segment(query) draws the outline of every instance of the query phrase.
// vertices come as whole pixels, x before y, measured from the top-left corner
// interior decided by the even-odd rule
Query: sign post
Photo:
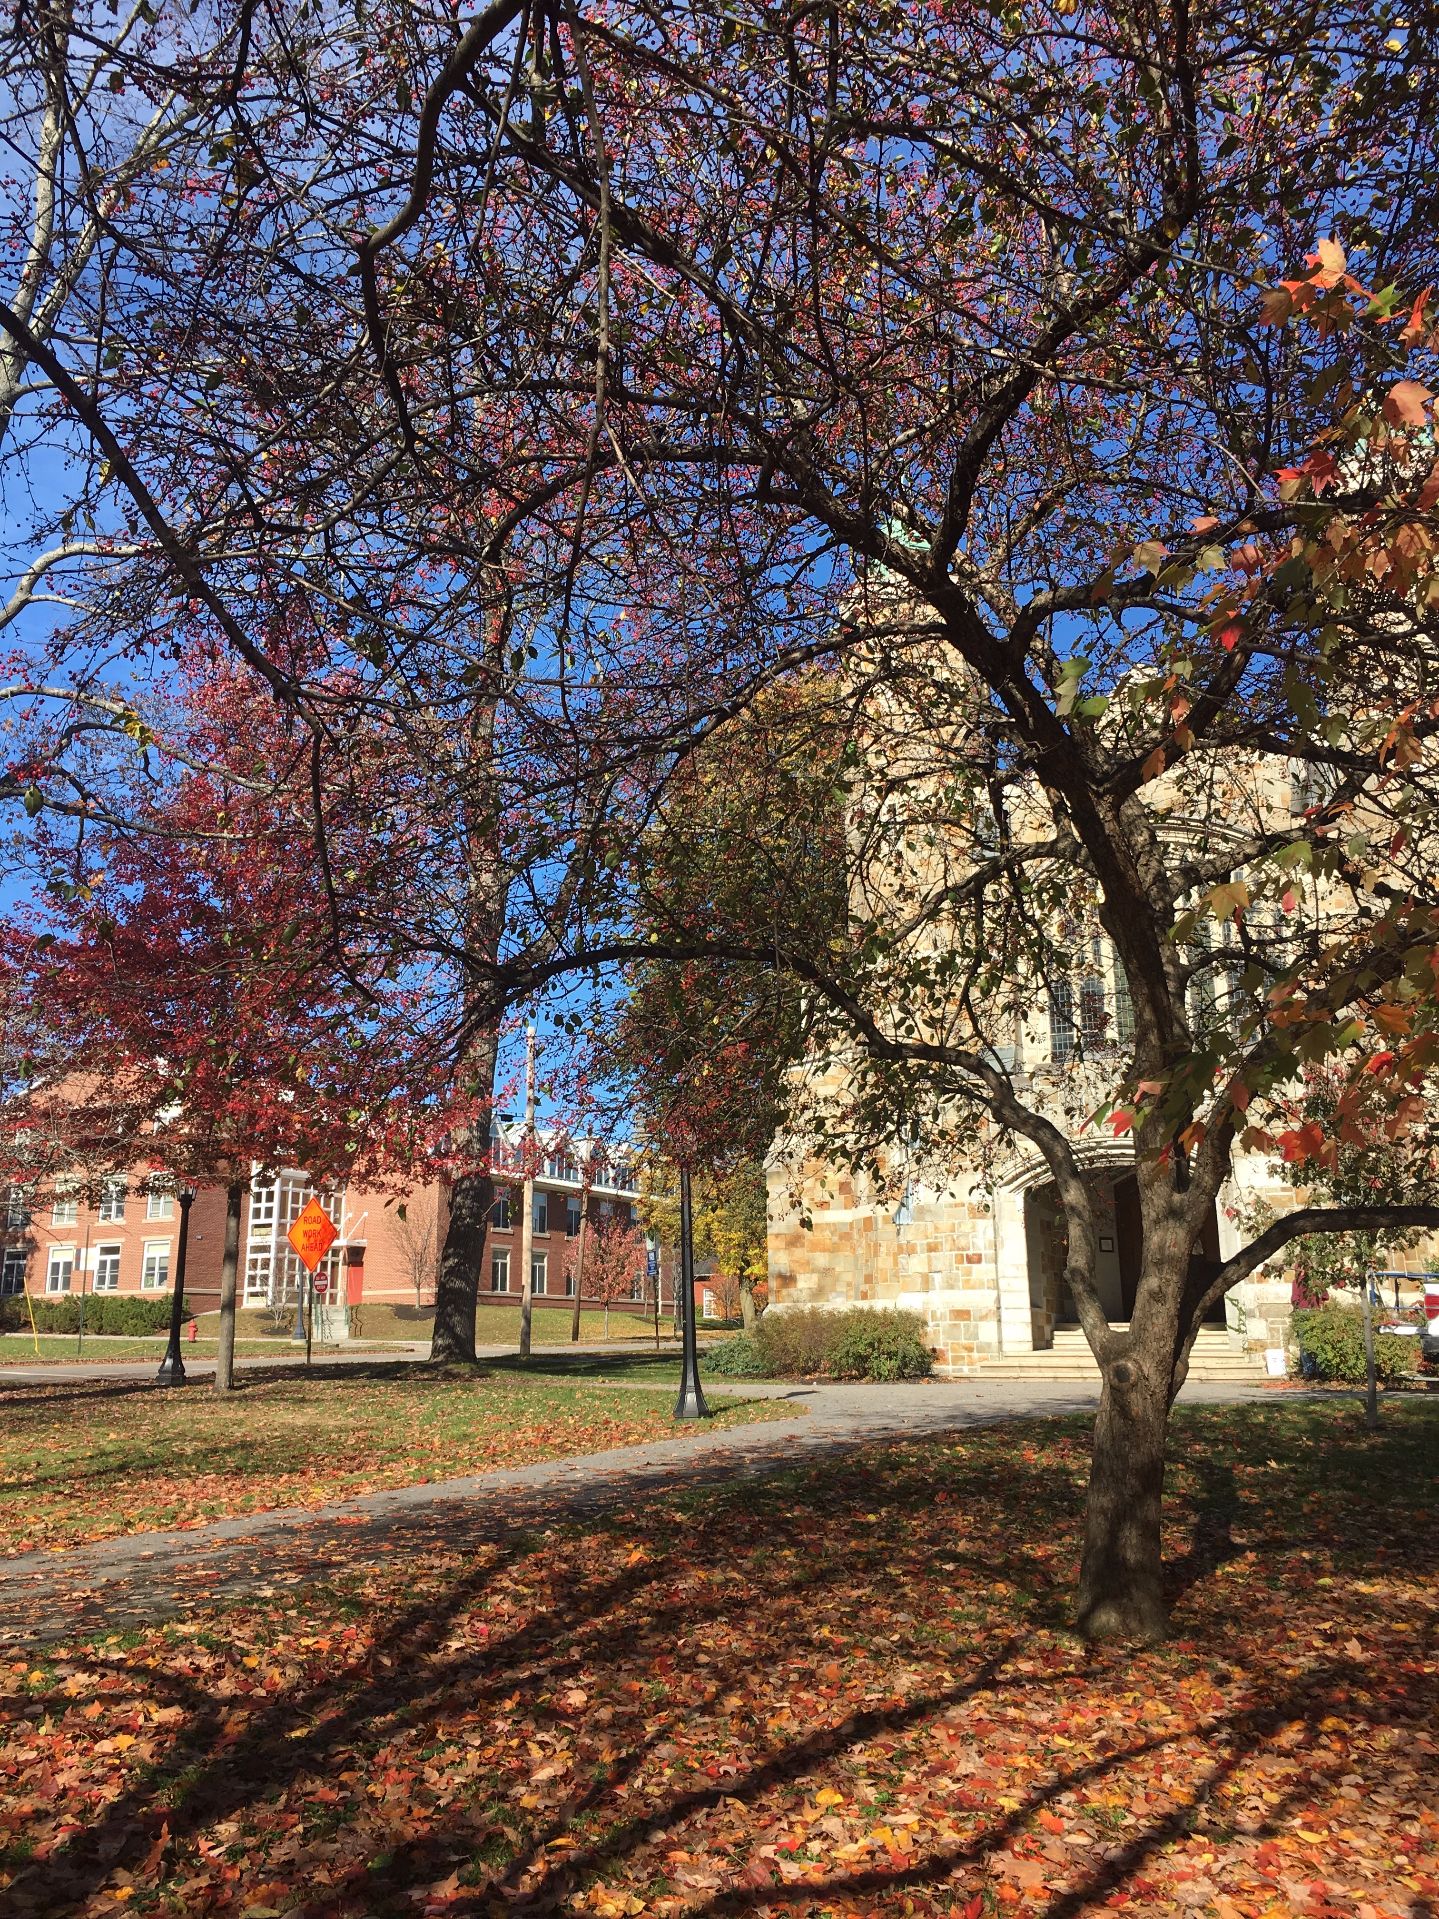
[[[315,1291],[315,1273],[326,1257],[338,1234],[338,1229],[313,1195],[286,1234],[288,1243],[306,1270],[308,1277],[309,1308],[306,1320],[306,1365],[311,1365]]]

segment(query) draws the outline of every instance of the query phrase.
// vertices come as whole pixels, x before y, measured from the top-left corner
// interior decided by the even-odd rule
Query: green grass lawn
[[[111,1363],[153,1358],[157,1366],[168,1344],[166,1335],[119,1336],[86,1334],[82,1345],[75,1334],[40,1334],[37,1341],[29,1334],[0,1334],[0,1365],[37,1364]],[[266,1354],[287,1359],[294,1353],[303,1354],[303,1342],[272,1339],[236,1338],[236,1353],[247,1356]],[[217,1350],[217,1339],[201,1337],[193,1341],[182,1339],[182,1356],[186,1359],[213,1359]],[[316,1347],[315,1351],[332,1351],[344,1349]]]
[[[15,1649],[0,1671],[0,1886],[16,1914],[240,1912],[374,1919],[529,1912],[612,1919],[1403,1919],[1439,1912],[1439,1549],[1431,1508],[1439,1471],[1439,1400],[1386,1401],[1381,1433],[1368,1436],[1352,1400],[1179,1408],[1165,1506],[1174,1639],[1145,1650],[1082,1647],[1068,1630],[1089,1448],[1086,1420],[1034,1420],[876,1448],[767,1478],[635,1500],[622,1512],[507,1531],[487,1509],[442,1516],[398,1553],[359,1527],[325,1541],[321,1576],[305,1538],[277,1541],[264,1592],[231,1599],[193,1590],[175,1618]]]
[[[361,1328],[364,1338],[429,1340],[433,1322],[432,1309],[376,1304],[361,1306]],[[477,1317],[477,1342],[481,1347],[516,1343],[519,1331],[519,1300],[511,1305],[480,1307]],[[563,1346],[571,1340],[572,1308],[567,1304],[535,1303],[532,1313],[532,1339],[535,1344]],[[608,1317],[608,1338],[617,1341],[653,1340],[653,1319],[613,1308]],[[595,1342],[607,1337],[604,1311],[582,1309],[580,1335],[582,1342]],[[660,1317],[661,1337],[668,1343],[672,1338],[672,1322],[667,1312]]]
[[[455,1379],[377,1362],[375,1367],[336,1366],[298,1374],[248,1373],[239,1392],[222,1400],[203,1381],[183,1390],[117,1382],[0,1386],[0,1550],[13,1552],[156,1528],[195,1525],[213,1517],[292,1505],[314,1505],[376,1488],[417,1483],[694,1432],[672,1421],[673,1392],[641,1393],[588,1380],[571,1381],[501,1372]],[[782,1415],[773,1402],[714,1398],[715,1424],[725,1426]]]

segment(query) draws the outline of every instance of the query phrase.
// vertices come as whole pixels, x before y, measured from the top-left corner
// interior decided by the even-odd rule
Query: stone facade
[[[941,1376],[970,1374],[989,1357],[1047,1349],[1057,1326],[1073,1322],[1073,1307],[1062,1289],[1063,1230],[1053,1192],[1041,1165],[1024,1163],[990,1182],[960,1173],[942,1190],[911,1186],[897,1204],[860,1177],[811,1161],[799,1171],[777,1158],[771,1173],[769,1256],[771,1309],[899,1308],[920,1315]],[[1132,1181],[1133,1157],[1117,1148],[1074,1142],[1093,1189],[1100,1246],[1098,1285],[1111,1322],[1124,1322],[1138,1269],[1137,1211],[1124,1189]],[[1224,1303],[1223,1320],[1235,1349],[1253,1351],[1286,1343],[1290,1311],[1290,1275],[1280,1268],[1260,1271],[1234,1288]],[[1235,1252],[1245,1236],[1232,1215],[1264,1198],[1278,1211],[1296,1198],[1265,1161],[1239,1160],[1232,1183],[1221,1193],[1209,1250],[1220,1258]]]

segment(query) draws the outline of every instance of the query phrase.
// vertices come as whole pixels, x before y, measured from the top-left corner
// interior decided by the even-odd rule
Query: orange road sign
[[[336,1227],[316,1198],[312,1196],[287,1233],[288,1243],[309,1272],[314,1273],[323,1261],[338,1235]]]

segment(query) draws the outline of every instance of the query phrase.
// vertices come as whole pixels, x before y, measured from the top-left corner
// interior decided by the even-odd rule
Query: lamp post
[[[180,1386],[187,1382],[181,1351],[181,1332],[190,1210],[196,1191],[191,1185],[182,1185],[179,1191],[180,1221],[167,1350],[157,1374],[157,1383]]]
[[[681,1297],[683,1348],[681,1385],[673,1416],[678,1420],[700,1419],[710,1417],[699,1376],[697,1345],[691,1187],[689,1164],[682,1164],[680,1171],[680,1213]]]

